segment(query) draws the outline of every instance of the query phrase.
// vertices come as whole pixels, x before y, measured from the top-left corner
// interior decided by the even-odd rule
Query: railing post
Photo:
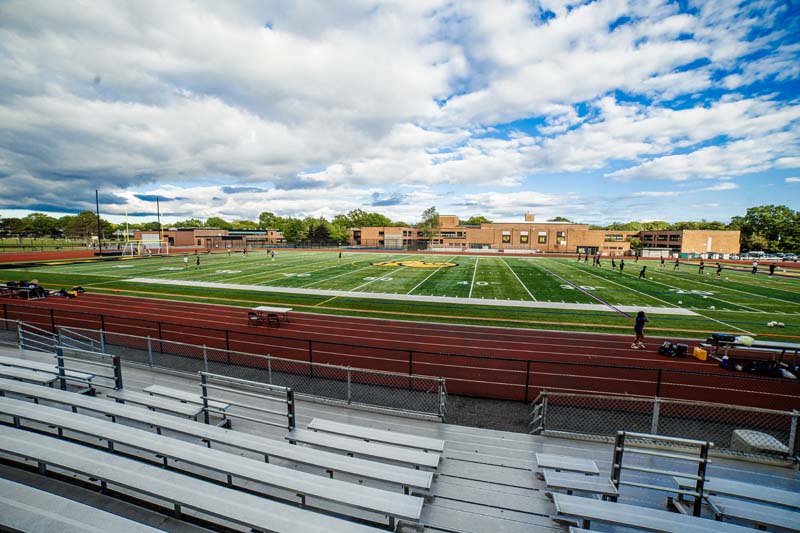
[[[208,398],[207,377],[205,373],[201,373],[201,386],[203,405],[204,420],[205,424],[210,424],[210,418],[209,411]]]
[[[287,388],[287,407],[288,429],[291,430],[295,429],[296,425],[296,421],[295,398],[294,392],[292,388]]]
[[[114,355],[112,357],[112,361],[114,373],[115,390],[121,390],[123,387],[123,383],[121,361],[120,356]]]
[[[349,365],[347,368],[347,403],[350,404],[351,402],[351,368]]]
[[[101,329],[99,333],[100,333],[100,349],[101,353],[106,353],[105,346],[105,334],[104,329]]]
[[[438,405],[438,414],[440,419],[444,424],[446,421],[446,405],[445,382],[445,378],[440,378],[438,382],[438,396],[439,400]]]
[[[54,316],[54,309],[51,308],[50,311],[51,325],[51,329],[55,332],[56,330]]]
[[[524,401],[527,405],[528,402],[529,394],[528,395],[529,389],[530,371],[531,361],[527,359],[526,366],[525,388],[524,391]]]
[[[272,376],[272,372],[271,355],[267,353],[268,378],[268,382],[270,385],[273,384]]]
[[[67,384],[66,382],[65,367],[63,349],[59,347],[56,350],[56,356],[58,373],[60,384],[61,390],[67,390]]]
[[[654,435],[658,435],[659,416],[661,399],[656,397],[653,402],[651,425],[650,433]]]
[[[541,424],[542,432],[546,431],[546,418],[548,407],[548,393],[546,390],[541,392],[542,402],[541,420]]]
[[[56,331],[57,337],[57,342],[59,346],[63,346],[63,337],[62,328],[59,327]]]
[[[411,375],[413,374],[413,351],[409,350],[408,369],[408,374]]]
[[[149,365],[152,369],[154,366],[154,361],[152,347],[152,341],[150,336],[147,336],[147,348],[149,361]]]
[[[800,452],[798,449],[798,418],[800,418],[800,411],[796,410],[793,410],[791,416],[790,428],[788,441],[789,457],[792,458],[797,457]]]
[[[205,372],[209,372],[208,364],[207,351],[207,347],[204,343],[202,346],[202,352],[204,364],[204,370]]]

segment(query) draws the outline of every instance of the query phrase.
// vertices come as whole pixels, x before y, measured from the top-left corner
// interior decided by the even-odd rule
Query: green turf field
[[[245,306],[269,302],[317,312],[421,320],[556,329],[618,332],[630,329],[630,315],[639,307],[651,309],[650,331],[702,338],[709,331],[745,332],[786,339],[800,334],[800,278],[755,276],[744,270],[725,269],[717,278],[713,262],[709,262],[702,276],[695,265],[685,262],[677,272],[669,262],[664,269],[655,261],[627,261],[624,273],[611,269],[610,259],[604,257],[602,268],[564,258],[362,253],[345,251],[340,261],[337,252],[278,250],[273,261],[262,249],[244,257],[239,253],[200,254],[200,269],[196,268],[194,255],[189,257],[189,268],[184,268],[183,254],[97,263],[48,264],[26,269],[0,271],[0,280],[37,279],[48,288],[79,285],[96,292],[120,291],[125,294],[199,300]],[[647,264],[647,279],[638,279],[640,267]],[[693,316],[674,315],[676,308],[691,311]],[[784,328],[766,327],[769,321],[783,322]],[[364,293],[387,295],[379,299],[366,299]],[[131,278],[146,278],[150,281],[131,282]]]

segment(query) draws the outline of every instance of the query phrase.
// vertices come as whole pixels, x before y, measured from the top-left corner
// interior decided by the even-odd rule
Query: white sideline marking
[[[135,283],[192,287],[217,288],[221,289],[256,292],[315,295],[331,297],[337,296],[384,300],[429,302],[508,307],[584,310],[593,311],[617,312],[607,306],[598,304],[577,304],[557,302],[502,300],[494,300],[474,298],[443,297],[348,291],[252,285],[246,285],[226,283],[139,277],[141,278],[128,278],[123,281]],[[682,308],[672,308],[633,306],[623,306],[617,308],[627,312],[636,312],[643,310],[649,313],[657,314],[687,316],[698,316],[698,313]]]

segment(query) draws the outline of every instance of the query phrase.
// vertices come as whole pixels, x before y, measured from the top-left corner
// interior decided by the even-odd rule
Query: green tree
[[[422,212],[421,221],[417,226],[417,228],[422,230],[425,237],[429,238],[433,237],[439,227],[439,215],[435,207],[431,207]]]
[[[205,222],[204,226],[208,228],[232,229],[232,224],[219,217],[209,217]]]
[[[159,231],[161,228],[158,221],[151,221],[147,222],[143,222],[138,225],[140,230],[145,231]]]
[[[346,217],[350,222],[350,227],[375,227],[392,226],[392,221],[387,217],[379,213],[368,213],[358,208],[347,213]]]
[[[43,213],[31,213],[20,220],[20,222],[24,232],[30,235],[39,236],[48,236],[57,235],[60,233],[57,229],[58,223],[57,219]]]
[[[237,220],[231,223],[231,229],[253,229],[258,227],[258,223],[253,221],[245,220]]]
[[[733,217],[729,225],[730,229],[740,229],[742,236],[742,246],[751,250],[762,249],[770,251],[797,251],[800,247],[800,212],[795,211],[783,205],[765,205],[748,208],[744,217]]]
[[[473,225],[488,224],[492,222],[492,221],[483,216],[472,216],[461,224],[466,225]]]
[[[81,238],[90,243],[92,235],[97,235],[97,218],[96,214],[88,210],[86,210],[73,217],[70,218],[66,227],[64,230],[66,235]],[[113,232],[113,225],[109,222],[101,219],[101,233],[100,238],[105,239],[111,236]]]
[[[182,221],[178,221],[171,225],[171,227],[180,228],[198,228],[203,226],[202,220],[197,219],[193,218]]]
[[[283,230],[283,235],[286,241],[290,243],[296,243],[302,240],[308,232],[302,220],[293,218],[289,218]]]
[[[551,219],[548,219],[547,222],[565,222],[570,223],[573,222],[569,219],[564,217],[558,216]]]

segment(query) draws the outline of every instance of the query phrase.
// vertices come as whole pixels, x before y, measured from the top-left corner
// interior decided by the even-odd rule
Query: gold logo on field
[[[415,268],[444,268],[457,266],[457,263],[445,262],[430,262],[414,260],[409,260],[407,261],[390,261],[371,263],[372,266],[400,267],[399,266]]]

